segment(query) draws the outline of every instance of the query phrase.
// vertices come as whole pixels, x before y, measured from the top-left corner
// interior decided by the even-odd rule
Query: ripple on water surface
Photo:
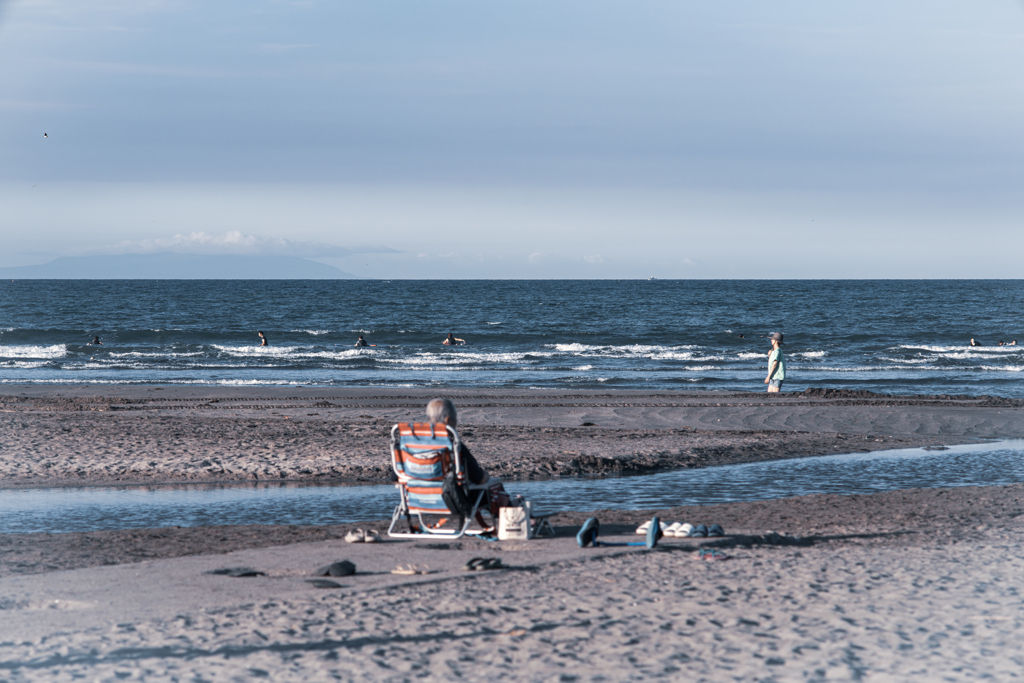
[[[901,489],[999,485],[1024,482],[1024,439],[994,443],[953,446],[942,450],[904,449],[744,464],[619,478],[572,478],[507,484],[510,491],[527,496],[539,511],[610,509],[647,509],[769,499],[820,493],[868,494]],[[209,485],[150,487],[106,487],[10,490],[0,496],[0,533],[67,532],[150,527],[261,524],[337,524],[389,517],[397,501],[397,492],[392,485],[358,486],[318,486],[287,484]]]

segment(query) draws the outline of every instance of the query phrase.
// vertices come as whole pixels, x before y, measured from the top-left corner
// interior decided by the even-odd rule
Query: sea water
[[[610,509],[633,510],[781,498],[820,493],[867,494],[900,489],[998,485],[1024,482],[1024,439],[993,444],[960,445],[940,450],[916,448],[742,464],[615,478],[569,478],[528,482],[508,482],[507,489],[532,501],[537,512]],[[389,518],[399,499],[394,485],[336,487],[277,483],[257,485],[134,486],[7,490],[0,497],[0,533],[63,532],[132,528],[250,524],[342,524],[361,520]]]
[[[249,385],[420,386],[764,390],[769,332],[786,334],[787,391],[822,386],[900,393],[991,394],[1024,398],[1024,346],[996,346],[998,340],[1024,342],[1024,281],[752,281],[418,281],[346,280],[324,281],[20,281],[0,283],[0,383],[44,383]],[[448,331],[469,342],[465,347],[441,346]],[[359,333],[376,347],[354,348]],[[265,332],[271,346],[260,347],[257,329]],[[97,334],[103,346],[86,345]],[[969,347],[972,336],[985,346]]]

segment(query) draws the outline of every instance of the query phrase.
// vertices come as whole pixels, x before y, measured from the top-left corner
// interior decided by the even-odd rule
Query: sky
[[[697,1],[323,1],[0,0],[0,267],[43,263],[59,256],[165,251],[302,255],[367,278],[1020,278],[1024,267],[1024,4],[1015,0]]]

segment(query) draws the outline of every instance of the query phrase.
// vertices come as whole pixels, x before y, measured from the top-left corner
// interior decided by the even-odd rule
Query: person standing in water
[[[783,334],[779,332],[774,332],[769,335],[772,346],[772,350],[769,354],[768,359],[768,375],[764,383],[769,385],[767,391],[770,393],[780,392],[785,376],[785,363],[782,355],[781,348],[783,344]]]
[[[92,341],[87,344],[89,345],[103,345],[103,344],[98,335],[94,335],[94,337]]]
[[[358,339],[354,346],[359,347],[376,346],[375,344],[371,345],[364,339],[363,335],[359,335]]]
[[[262,346],[269,346],[268,340],[266,336],[263,331],[258,331],[257,333],[263,342],[259,345]]]
[[[454,337],[452,333],[448,333],[447,337],[445,339],[442,343],[445,345],[455,346],[453,345],[463,345],[466,343],[464,339]]]

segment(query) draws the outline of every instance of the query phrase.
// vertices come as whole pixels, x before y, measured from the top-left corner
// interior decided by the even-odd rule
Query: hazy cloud
[[[247,234],[240,231],[229,231],[222,234],[212,234],[200,231],[187,234],[176,234],[171,237],[122,242],[112,245],[78,250],[75,255],[146,253],[157,253],[166,252],[217,255],[235,254],[246,255],[282,255],[314,258],[341,257],[359,253],[399,253],[395,250],[381,245],[358,245],[346,247],[326,243],[290,240],[284,238]]]
[[[604,258],[600,255],[587,255],[583,257],[584,261],[590,264],[599,264],[604,263]]]

